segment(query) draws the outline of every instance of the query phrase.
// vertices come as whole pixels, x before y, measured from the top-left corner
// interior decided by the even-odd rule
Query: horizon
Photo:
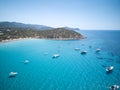
[[[119,7],[120,9],[120,1],[118,0],[83,0],[69,0],[69,3],[68,0],[30,0],[32,1],[26,0],[19,0],[21,1],[13,0],[1,0],[0,3],[0,9],[1,13],[0,18],[0,22],[6,21],[11,22],[18,22],[28,24],[33,24],[44,25],[52,27],[63,27],[67,26],[68,27],[79,28],[82,30],[120,30],[120,12]]]

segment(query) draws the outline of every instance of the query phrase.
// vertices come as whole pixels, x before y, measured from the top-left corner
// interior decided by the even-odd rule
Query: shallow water
[[[39,39],[23,40],[9,42],[0,44],[0,78],[1,76],[0,83],[0,90],[109,90],[108,87],[112,85],[116,84],[120,85],[120,39],[119,41],[120,35],[120,31],[80,31],[83,35],[87,36],[87,39],[79,40],[70,40],[66,41],[48,40]],[[106,73],[105,68],[106,67],[111,65],[115,66],[114,67],[114,71],[109,74]],[[9,72],[12,72],[10,71],[14,71],[18,72],[18,73],[17,77],[9,78]],[[57,53],[61,56],[59,57],[54,59],[53,60],[52,55]],[[87,54],[86,55],[82,55],[79,53],[83,50],[87,50]],[[95,50],[97,48],[101,48],[101,49],[100,53],[96,53]],[[24,64],[24,60],[26,60],[27,58],[30,62],[28,64]],[[76,48],[80,48],[80,51],[75,51],[74,49]],[[90,49],[89,46],[93,46]]]

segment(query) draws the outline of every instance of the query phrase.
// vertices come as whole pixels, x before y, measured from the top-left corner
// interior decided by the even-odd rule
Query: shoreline
[[[35,38],[18,38],[18,39],[6,39],[6,40],[2,40],[2,41],[0,41],[0,43],[12,42],[11,41],[25,40],[25,39],[35,39]],[[36,39],[37,39],[37,38]]]
[[[0,43],[4,43],[8,42],[21,40],[30,39],[39,39],[52,40],[78,40],[85,39],[85,37],[79,38],[40,38],[34,37],[30,37],[28,38],[24,38],[12,39],[8,39],[0,41]]]

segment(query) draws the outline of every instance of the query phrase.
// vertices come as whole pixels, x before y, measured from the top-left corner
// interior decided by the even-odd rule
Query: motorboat
[[[59,54],[55,54],[51,57],[55,58],[59,57]]]
[[[24,64],[28,64],[29,62],[29,60],[25,60],[24,63]]]
[[[110,66],[106,68],[106,71],[109,72],[113,70],[115,68],[112,66]]]
[[[98,48],[97,47],[96,52],[100,52],[101,50],[102,49]]]
[[[80,48],[76,48],[73,50],[78,51],[80,50]]]
[[[84,51],[81,52],[81,54],[86,54],[88,52],[84,50]]]
[[[108,88],[111,90],[118,90],[119,89],[119,85],[113,85]]]
[[[9,77],[14,77],[19,73],[15,72],[10,72],[9,75]]]

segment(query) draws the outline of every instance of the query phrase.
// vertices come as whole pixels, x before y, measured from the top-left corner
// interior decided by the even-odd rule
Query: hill
[[[81,34],[71,30],[71,31],[67,29],[63,28],[56,28],[52,30],[48,30],[42,31],[37,35],[44,37],[42,38],[50,38],[53,39],[51,38],[62,39],[80,39],[84,38],[82,34],[81,36]]]
[[[69,30],[80,31],[80,29],[78,28],[73,28],[69,27],[65,26],[67,27],[62,27]]]
[[[29,29],[42,30],[50,30],[54,28],[47,26],[43,25],[31,24],[27,24],[15,22],[0,22],[0,28],[20,28]]]
[[[35,25],[29,25],[31,26],[27,25],[27,26],[21,23],[17,24],[19,23],[14,23],[10,24],[6,22],[3,24],[4,23],[0,24],[0,41],[6,40],[10,40],[22,38],[37,38],[52,39],[64,40],[68,39],[66,40],[71,39],[83,39],[84,37],[84,36],[77,32],[73,30],[71,30],[64,28],[49,28],[48,26],[48,29],[42,30],[38,29],[38,26],[37,29],[32,27],[33,26]]]

